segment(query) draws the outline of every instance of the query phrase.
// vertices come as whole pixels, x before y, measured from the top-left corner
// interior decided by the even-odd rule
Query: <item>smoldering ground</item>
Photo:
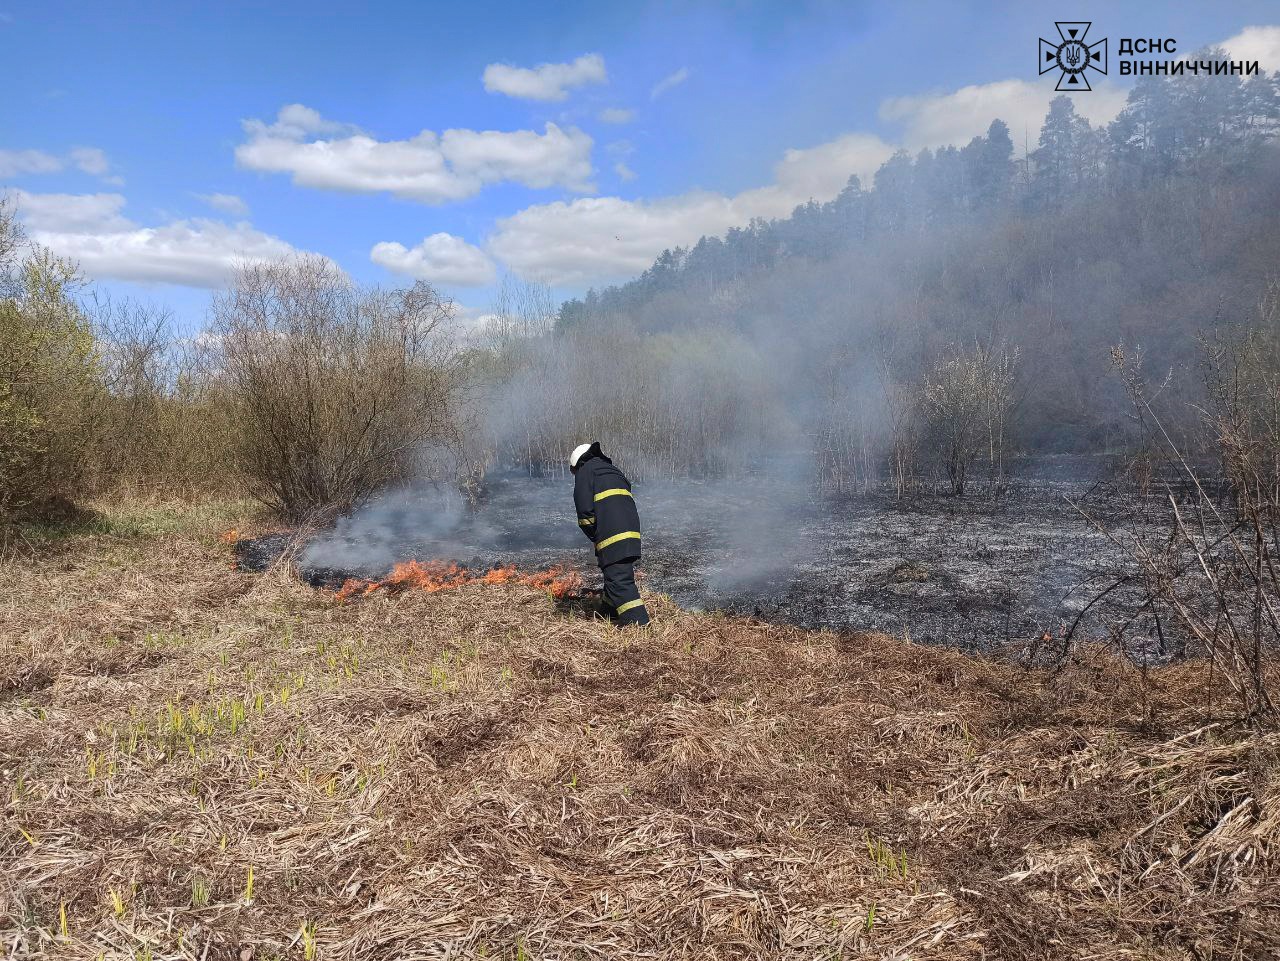
[[[1099,464],[1023,465],[1023,478],[1000,496],[924,497],[900,504],[887,496],[833,497],[784,478],[637,483],[635,489],[644,531],[643,583],[645,590],[666,593],[685,608],[733,612],[813,628],[883,631],[925,642],[985,651],[1008,643],[1022,650],[1047,634],[1058,639],[1105,584],[1118,563],[1119,549],[1066,500],[1091,488]],[[483,506],[473,512],[454,495],[424,488],[389,494],[309,539],[297,556],[299,574],[314,584],[335,587],[348,577],[379,579],[397,562],[414,559],[451,561],[481,570],[505,563],[529,569],[562,566],[581,571],[590,587],[597,577],[590,545],[576,527],[569,479],[536,479],[512,473],[491,480]],[[262,566],[283,547],[284,537],[243,542],[240,555],[247,567]]]
[[[577,527],[570,480],[536,480],[516,474],[491,481],[483,505],[473,510],[450,491],[426,487],[402,490],[381,497],[309,539],[296,558],[300,570],[308,579],[329,581],[344,576],[375,578],[386,574],[397,562],[413,559],[450,561],[478,568],[496,565],[593,567],[592,547]],[[812,499],[799,487],[777,482],[690,482],[637,484],[646,556],[664,568],[663,559],[698,558],[699,583],[686,597],[719,597],[771,583],[799,564],[815,550],[802,518],[812,513]]]

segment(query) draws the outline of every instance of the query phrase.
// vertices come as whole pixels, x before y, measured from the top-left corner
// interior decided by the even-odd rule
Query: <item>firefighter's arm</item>
[[[574,497],[578,523],[580,528],[593,544],[596,538],[596,523],[594,497],[588,477],[580,474],[575,481]]]

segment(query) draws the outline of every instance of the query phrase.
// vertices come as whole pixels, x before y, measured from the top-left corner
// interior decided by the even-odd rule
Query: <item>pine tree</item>
[[[1094,179],[1101,173],[1102,153],[1101,137],[1076,112],[1072,98],[1061,94],[1052,101],[1041,131],[1038,149],[1032,153],[1033,171],[1031,188],[1033,204],[1053,209],[1059,206],[1083,184]]]

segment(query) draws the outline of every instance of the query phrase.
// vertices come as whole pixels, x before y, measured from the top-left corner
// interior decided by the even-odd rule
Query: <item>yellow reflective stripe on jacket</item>
[[[626,489],[616,488],[606,490],[596,494],[593,499],[597,502],[609,497],[619,495],[624,495],[629,497],[633,497],[632,492]]]
[[[615,543],[627,539],[640,539],[641,535],[636,531],[626,531],[606,538],[596,544],[596,552],[601,551]]]
[[[639,606],[642,606],[644,602],[640,599],[636,599],[620,605],[616,609],[616,613],[620,615],[625,612]]]
[[[596,522],[594,517],[589,518],[581,519],[577,522],[582,526],[585,527],[593,525]]]

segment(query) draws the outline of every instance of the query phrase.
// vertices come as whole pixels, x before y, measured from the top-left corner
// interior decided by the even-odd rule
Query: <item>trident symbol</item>
[[[1084,42],[1091,24],[1087,22],[1055,22],[1061,42],[1053,42],[1040,38],[1038,58],[1040,75],[1055,69],[1061,70],[1062,74],[1055,89],[1068,92],[1090,90],[1087,74],[1091,69],[1105,75],[1107,71],[1107,39],[1103,38],[1091,45]]]

